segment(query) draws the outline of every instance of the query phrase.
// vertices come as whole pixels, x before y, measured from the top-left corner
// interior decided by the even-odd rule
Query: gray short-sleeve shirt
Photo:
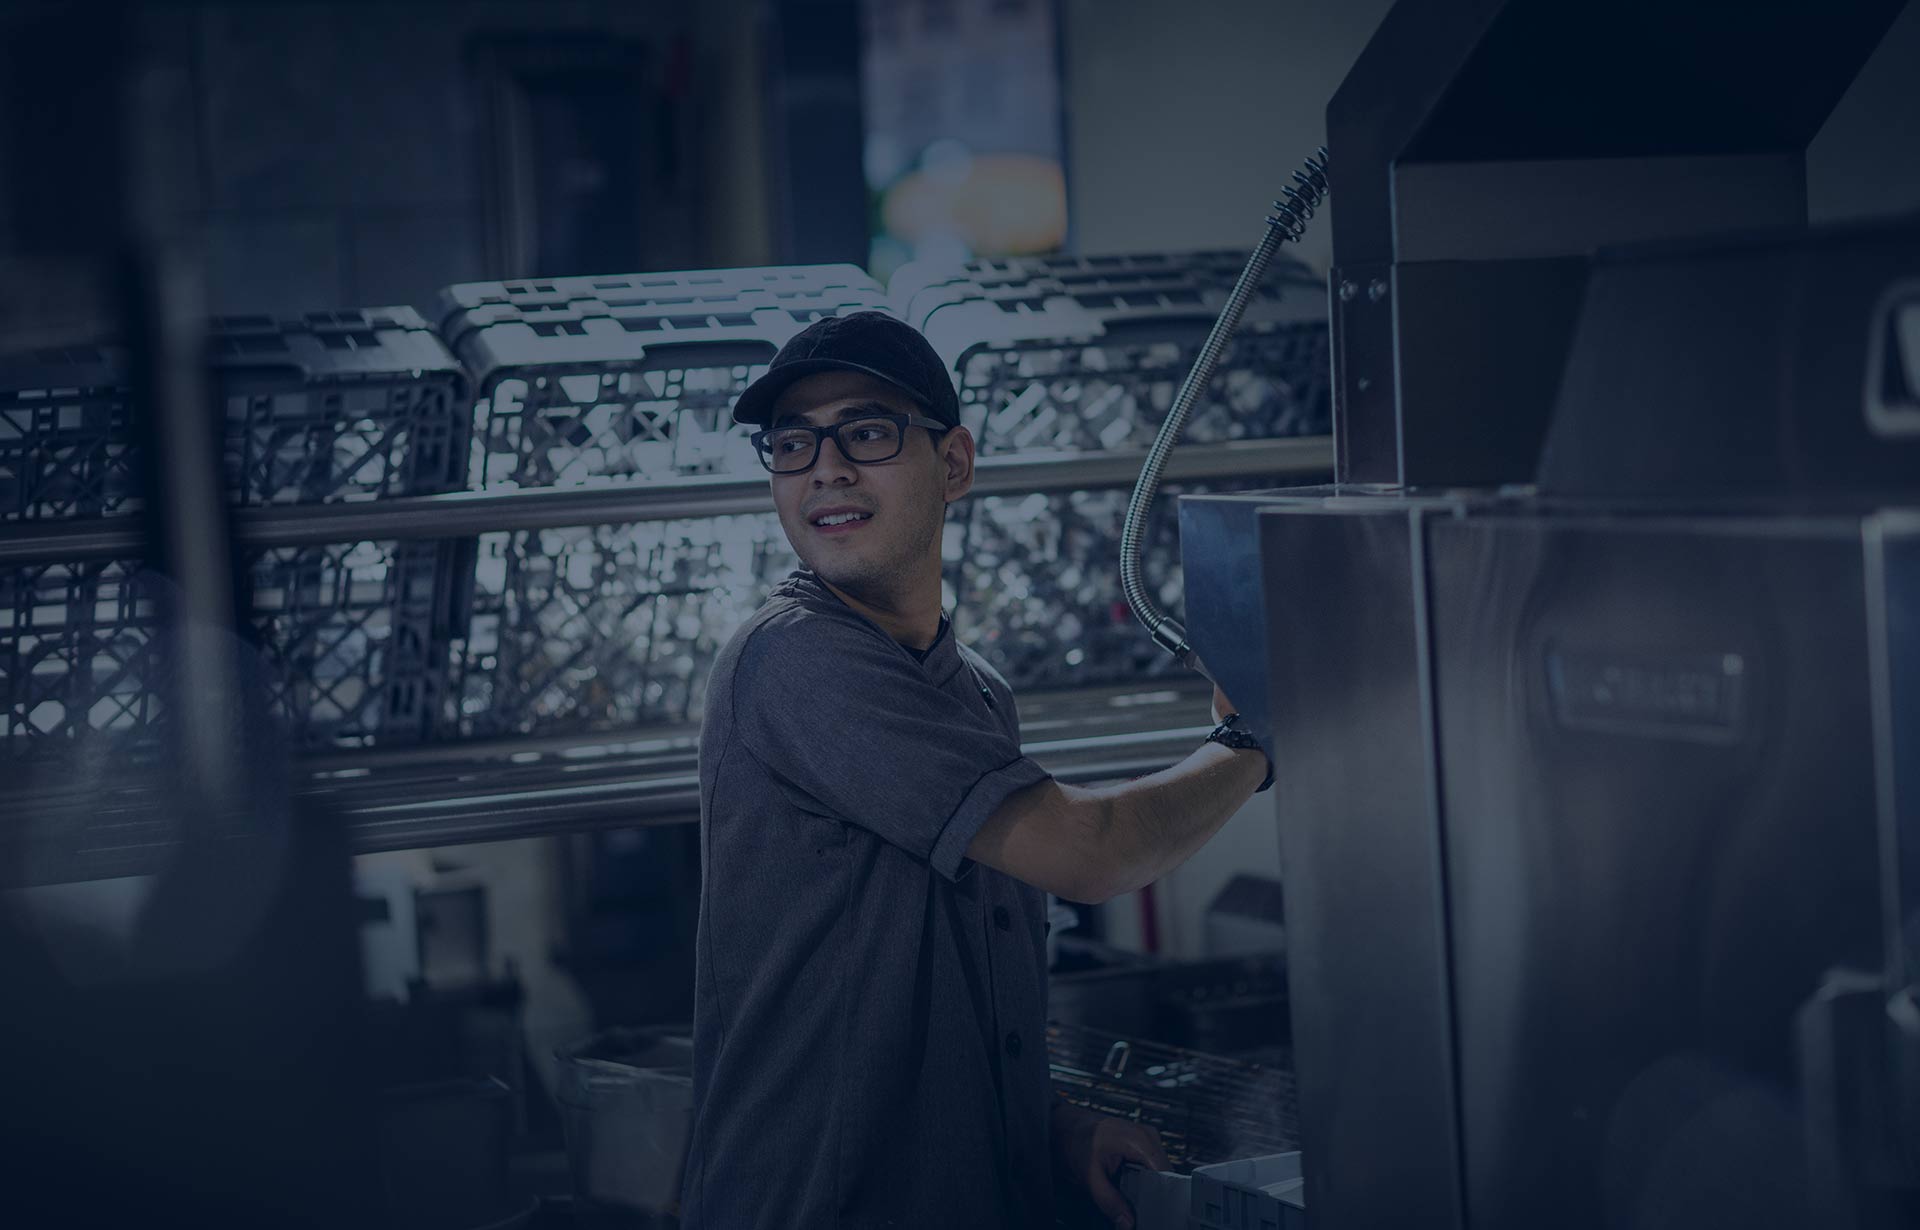
[[[699,753],[703,882],[696,961],[694,1117],[682,1194],[683,1224],[696,1230],[772,1227],[983,1227],[1045,1225],[1051,1217],[1043,893],[964,857],[974,833],[1007,795],[1048,775],[1021,752],[1013,696],[998,672],[947,634],[920,660],[802,569],[786,579],[715,659]]]

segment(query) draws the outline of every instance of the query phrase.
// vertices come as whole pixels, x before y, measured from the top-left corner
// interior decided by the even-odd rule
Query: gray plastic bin
[[[1306,1230],[1304,1181],[1299,1151],[1234,1160],[1196,1168],[1191,1176],[1191,1230]]]
[[[657,1030],[613,1030],[558,1054],[558,1090],[576,1199],[583,1207],[626,1210],[651,1215],[678,1215],[680,1185],[692,1115],[692,1040]]]

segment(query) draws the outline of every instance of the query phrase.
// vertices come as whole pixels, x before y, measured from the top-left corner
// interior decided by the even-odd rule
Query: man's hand
[[[1053,1148],[1056,1162],[1069,1178],[1086,1190],[1096,1208],[1122,1230],[1133,1230],[1132,1210],[1112,1182],[1123,1164],[1130,1162],[1158,1171],[1172,1168],[1157,1131],[1148,1126],[1095,1113],[1062,1101],[1055,1104],[1052,1121]]]

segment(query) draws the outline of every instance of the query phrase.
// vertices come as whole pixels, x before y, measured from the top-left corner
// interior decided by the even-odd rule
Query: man
[[[1023,1227],[1050,1223],[1053,1170],[1080,1184],[1117,1225],[1130,1220],[1111,1179],[1124,1160],[1165,1169],[1166,1157],[1151,1129],[1081,1111],[1051,1096],[1045,1044],[1044,893],[1095,903],[1150,883],[1200,847],[1269,775],[1267,755],[1230,725],[1173,768],[1124,786],[1088,790],[1060,784],[1021,752],[1013,696],[999,673],[953,637],[940,605],[944,508],[971,490],[975,448],[944,365],[920,334],[887,315],[868,312],[819,321],[794,337],[739,400],[734,417],[752,425],[782,526],[802,563],[719,654],[711,678],[699,754],[703,879],[696,961],[695,1110],[681,1203],[691,1230],[767,1227]]]

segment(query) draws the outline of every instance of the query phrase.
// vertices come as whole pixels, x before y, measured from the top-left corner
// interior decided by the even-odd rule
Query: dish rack
[[[1293,1073],[1285,1068],[1226,1058],[1123,1036],[1090,1027],[1054,1022],[1046,1030],[1053,1093],[1074,1105],[1146,1124],[1157,1129],[1175,1171],[1186,1175],[1199,1166],[1257,1155],[1282,1153],[1299,1149],[1298,1097]]]

